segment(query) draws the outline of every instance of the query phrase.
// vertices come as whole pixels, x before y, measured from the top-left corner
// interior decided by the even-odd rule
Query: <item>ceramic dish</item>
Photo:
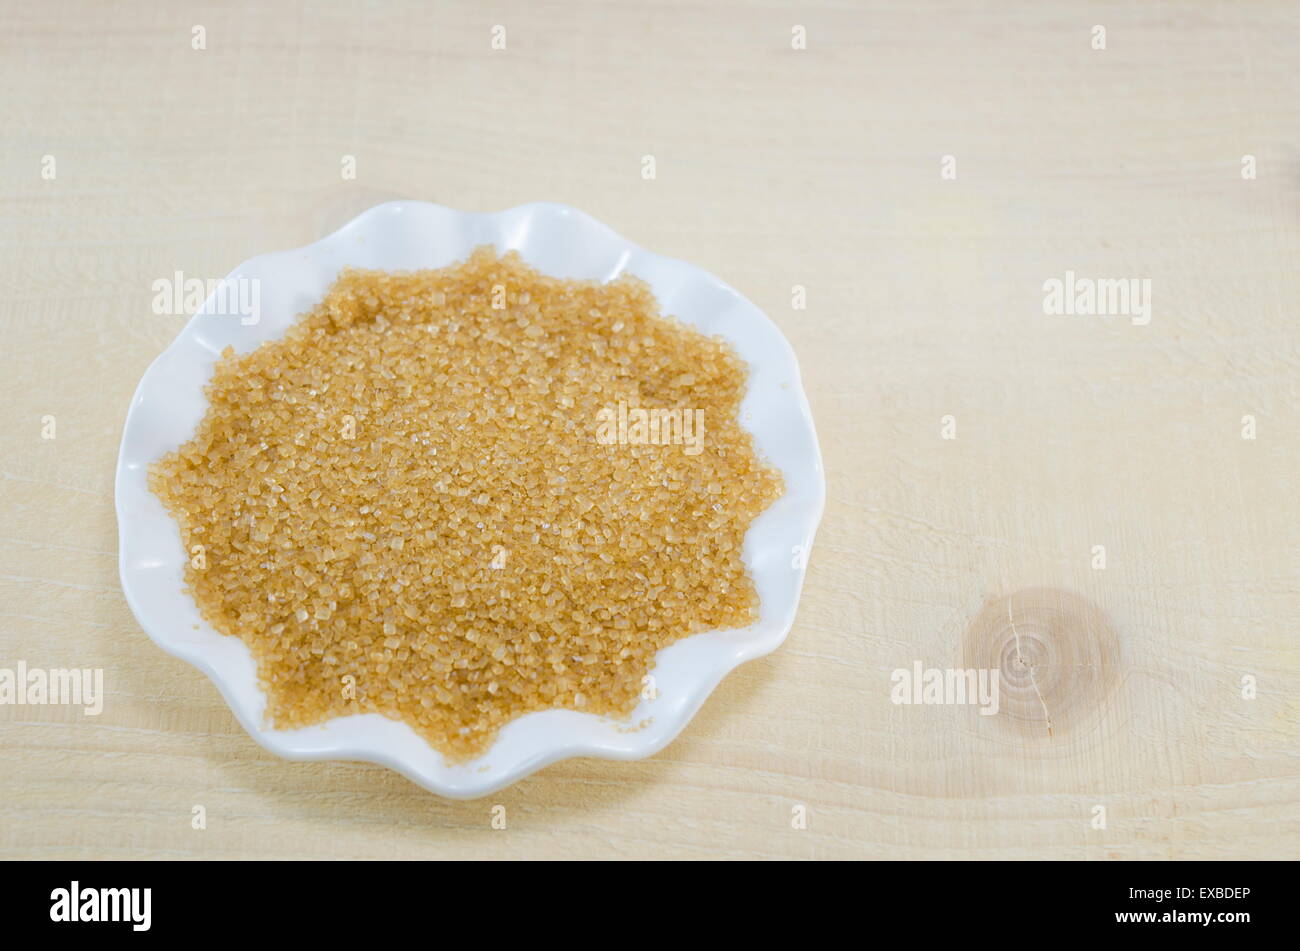
[[[739,293],[696,266],[645,251],[575,208],[538,202],[490,214],[466,213],[424,202],[402,201],[375,206],[326,238],[303,248],[254,257],[231,272],[226,285],[258,288],[256,319],[232,316],[227,302],[238,296],[213,294],[145,373],[129,407],[115,479],[122,587],[141,626],[161,648],[199,668],[213,680],[244,727],[267,749],[291,760],[367,760],[393,768],[431,791],[456,799],[483,796],[562,758],[582,756],[635,760],[658,752],[680,732],[720,680],[738,664],[776,649],[792,626],[809,550],[825,501],[824,477],[814,427],[793,352],[775,325]],[[486,754],[453,766],[406,725],[373,713],[338,718],[307,728],[279,731],[264,722],[265,701],[249,650],[239,639],[221,635],[203,620],[183,584],[184,553],[177,525],[147,488],[147,466],[188,439],[207,408],[203,389],[224,346],[243,353],[279,336],[300,315],[316,305],[343,266],[392,270],[442,267],[457,262],[482,243],[519,251],[529,264],[550,275],[606,281],[628,271],[651,284],[662,312],[727,340],[750,366],[740,422],[754,434],[758,451],[783,472],[786,493],[750,526],[743,555],[761,598],[760,619],[746,628],[693,635],[658,652],[655,670],[657,697],[643,701],[626,721],[561,709],[530,713],[506,726]]]

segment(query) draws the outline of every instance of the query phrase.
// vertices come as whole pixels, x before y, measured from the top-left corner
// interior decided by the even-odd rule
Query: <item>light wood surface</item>
[[[98,718],[61,706],[0,706],[0,857],[1294,858],[1300,844],[1300,543],[1297,304],[1300,299],[1300,6],[1284,3],[767,4],[678,2],[163,4],[129,1],[0,4],[0,666],[103,667],[108,698]],[[118,586],[112,475],[125,411],[138,378],[182,324],[151,312],[152,281],[175,273],[218,278],[250,255],[311,242],[369,205],[399,196],[485,211],[543,198],[577,205],[648,248],[697,263],[740,289],[779,323],[800,357],[825,456],[829,499],[796,625],[782,650],[731,675],[677,742],[647,762],[567,761],[483,801],[444,802],[376,765],[285,763],[256,746],[203,675],[157,650],[135,623]],[[891,671],[912,666],[959,667],[1008,656],[1008,637],[1037,658],[1007,667],[1003,715],[890,702]],[[1151,322],[1044,314],[1044,282],[1066,275],[1151,280]],[[491,49],[493,25],[506,26],[506,50]],[[492,806],[505,806],[507,829],[491,828]],[[806,27],[807,49],[792,50],[793,26]],[[642,156],[655,156],[657,178],[642,179]],[[206,50],[192,49],[193,26],[206,27]]]

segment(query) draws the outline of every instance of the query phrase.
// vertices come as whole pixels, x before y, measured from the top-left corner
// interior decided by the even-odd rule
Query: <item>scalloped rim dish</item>
[[[494,213],[464,213],[426,202],[396,200],[369,209],[336,232],[306,247],[254,257],[233,270],[226,281],[256,280],[261,295],[257,323],[215,313],[214,294],[145,373],[130,404],[119,454],[115,492],[123,593],[143,629],[157,645],[208,674],[246,730],[266,749],[292,760],[363,760],[388,766],[435,793],[454,799],[484,796],[563,758],[582,756],[627,760],[650,757],[680,733],[720,680],[739,663],[769,653],[783,642],[793,622],[808,555],[824,505],[825,487],[818,441],[794,354],[779,330],[758,308],[721,281],[693,265],[647,252],[575,208],[548,202],[531,203]],[[208,404],[203,392],[217,357],[227,344],[242,353],[279,336],[296,318],[319,302],[343,266],[395,271],[443,267],[463,259],[481,243],[519,252],[529,264],[552,276],[607,281],[627,271],[650,283],[663,313],[727,340],[750,366],[740,423],[753,434],[759,453],[782,471],[786,493],[749,526],[743,556],[760,594],[760,620],[746,628],[693,635],[658,652],[654,673],[658,696],[642,701],[626,721],[561,709],[530,713],[508,724],[483,756],[453,766],[405,724],[373,713],[337,718],[303,729],[277,730],[262,722],[265,704],[252,655],[240,639],[219,634],[203,620],[183,584],[184,553],[178,527],[147,487],[147,466],[191,437]]]

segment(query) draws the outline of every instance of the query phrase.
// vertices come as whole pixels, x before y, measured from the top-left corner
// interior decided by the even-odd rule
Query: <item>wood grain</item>
[[[683,3],[414,3],[156,4],[131,0],[0,6],[0,406],[0,666],[103,667],[109,696],[98,718],[61,706],[0,706],[0,857],[1294,858],[1300,845],[1300,531],[1296,303],[1300,298],[1300,8],[1288,3],[1087,4]],[[260,751],[203,675],[157,650],[134,622],[118,587],[112,473],[126,405],[141,374],[182,323],[151,312],[152,281],[174,274],[219,278],[249,255],[310,242],[366,206],[394,196],[488,211],[539,198],[574,203],[650,249],[696,262],[746,293],[781,326],[800,356],[825,455],[830,497],[798,620],[784,648],[730,676],[679,740],[648,762],[565,761],[485,801],[445,803],[376,765],[286,763]],[[1023,701],[1020,718],[979,716],[971,707],[892,704],[891,671],[1005,654],[1011,624],[1051,675],[1052,735]],[[1151,321],[1044,314],[1044,282],[1065,275],[1151,280]],[[492,25],[507,27],[507,49],[490,49]],[[489,827],[494,804],[506,806],[507,829]],[[791,49],[793,26],[806,27],[807,50]],[[192,26],[206,27],[206,50],[191,48]],[[640,177],[645,154],[656,156],[656,179]],[[807,309],[792,308],[793,286],[806,288]]]

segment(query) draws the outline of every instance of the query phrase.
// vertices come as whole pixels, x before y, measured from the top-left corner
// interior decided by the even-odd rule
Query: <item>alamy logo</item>
[[[597,442],[602,445],[684,445],[684,455],[695,456],[702,452],[705,429],[703,409],[659,408],[648,409],[629,406],[621,400],[616,408],[608,407],[600,409],[596,414]]]
[[[29,668],[24,661],[19,661],[16,668],[0,668],[0,705],[63,705],[82,706],[85,716],[96,716],[103,712],[103,669],[57,669]]]
[[[1129,317],[1133,325],[1144,326],[1151,321],[1151,280],[1147,278],[1094,279],[1076,277],[1074,270],[1067,270],[1064,280],[1053,278],[1046,281],[1043,286],[1044,295],[1043,308],[1045,315],[1071,316]]]
[[[895,704],[942,705],[978,705],[980,715],[988,716],[997,715],[999,706],[1000,669],[949,669],[927,668],[919,660],[914,662],[912,669],[898,668],[891,673],[891,701]]]
[[[220,317],[238,317],[243,325],[254,325],[260,321],[260,280],[255,278],[236,278],[214,279],[186,278],[182,271],[176,271],[172,278],[160,278],[152,282],[151,287],[155,295],[152,302],[153,313],[160,315],[185,316],[196,314],[209,301],[205,316]]]
[[[73,880],[69,888],[54,889],[50,895],[51,900],[50,919],[55,922],[130,922],[134,931],[149,931],[151,924],[151,888],[80,888],[80,882]]]

